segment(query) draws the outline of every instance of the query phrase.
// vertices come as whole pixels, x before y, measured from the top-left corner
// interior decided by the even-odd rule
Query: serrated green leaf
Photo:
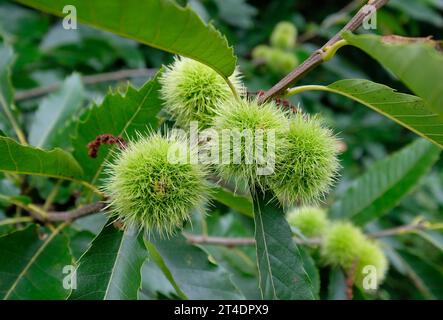
[[[356,79],[340,80],[326,87],[318,87],[318,90],[322,90],[342,95],[360,103],[383,115],[443,148],[443,118],[441,117],[428,107],[421,98],[412,95],[395,92],[392,88],[366,80]]]
[[[22,174],[53,177],[62,179],[79,180],[83,178],[83,170],[74,158],[68,153],[60,149],[54,149],[50,151],[46,151],[41,149],[22,145],[10,138],[0,137],[0,152],[1,156],[0,167],[0,171],[10,172]]]
[[[379,217],[397,205],[404,196],[408,194],[421,178],[428,172],[431,167],[437,160],[440,153],[440,149],[434,145],[424,140],[419,139],[404,148],[398,152],[376,163],[364,174],[355,180],[340,199],[333,204],[330,210],[330,216],[335,219],[350,219],[357,224],[362,225]]]
[[[64,126],[66,121],[72,117],[81,106],[84,99],[85,94],[82,82],[80,76],[77,74],[73,74],[64,81],[59,90],[43,100],[35,114],[30,128],[29,139],[30,144],[39,147],[49,148],[54,147],[54,137],[58,131]]]
[[[144,246],[142,236],[128,230],[124,232],[115,228],[110,222],[93,241],[90,247],[80,259],[77,271],[77,289],[73,290],[69,298],[72,300],[118,300],[137,299],[139,290],[141,286],[141,269],[144,262],[147,257],[147,252]]]
[[[299,247],[293,242],[291,230],[285,218],[284,212],[273,204],[270,199],[255,195],[254,198],[254,217],[256,229],[255,234],[257,253],[257,259],[259,271],[259,284],[263,299],[298,300],[316,299],[319,295],[316,291],[314,280],[308,269],[312,272],[314,266],[306,266],[309,262],[304,259]]]
[[[107,0],[73,0],[68,3],[75,7],[79,21],[91,26],[108,31],[175,54],[186,56],[206,64],[211,67],[225,77],[231,76],[235,68],[236,60],[233,54],[233,49],[229,47],[226,39],[211,25],[207,25],[188,7],[184,8],[169,0],[151,0],[147,1],[129,0],[115,0],[111,2]],[[62,11],[66,3],[61,0],[17,0],[21,3],[55,15],[64,16]]]
[[[156,116],[162,107],[162,103],[159,97],[159,84],[156,76],[154,79],[147,82],[138,90],[129,85],[124,95],[114,92],[108,93],[100,105],[94,105],[90,108],[84,111],[80,117],[76,131],[76,135],[72,140],[72,144],[74,148],[74,156],[83,167],[85,174],[85,179],[89,181],[93,184],[96,183],[102,172],[104,162],[110,158],[110,148],[106,146],[101,147],[96,158],[92,158],[88,156],[87,144],[95,139],[98,135],[105,134],[111,134],[115,136],[121,136],[125,139],[131,139],[136,138],[137,133],[146,133],[149,129],[153,129],[157,128],[158,120]]]
[[[383,37],[372,35],[355,35],[351,33],[345,33],[343,36],[348,43],[364,51],[379,62],[383,67],[390,71],[395,75],[418,96],[423,99],[428,109],[443,119],[443,54],[435,49],[431,44],[425,42],[417,43],[401,44],[387,43]]]
[[[151,251],[154,246],[163,262],[159,266],[165,274],[167,278],[174,280],[171,283],[177,288],[179,286],[178,295],[183,297],[183,294],[190,299],[225,299],[229,300],[244,299],[232,282],[229,274],[222,267],[211,262],[207,254],[201,249],[188,243],[186,239],[180,234],[168,240],[155,240],[151,239],[152,246],[148,245]]]
[[[69,248],[67,239],[60,232],[65,225],[61,225],[42,239],[39,235],[40,232],[34,224],[25,229],[0,237],[0,250],[1,254],[0,265],[0,297],[3,299],[65,299],[69,294],[70,290],[63,287],[63,281],[66,276],[63,272],[64,267],[72,264],[72,259]]]

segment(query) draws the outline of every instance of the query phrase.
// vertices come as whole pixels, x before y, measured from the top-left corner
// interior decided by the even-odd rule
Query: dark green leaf
[[[64,299],[69,295],[70,289],[63,288],[63,280],[67,276],[64,272],[64,267],[72,264],[72,259],[66,237],[59,233],[65,225],[60,226],[52,232],[48,234],[38,229],[34,224],[25,229],[0,237],[0,250],[1,254],[0,265],[0,297],[4,299]]]
[[[443,252],[443,234],[441,231],[435,230],[427,230],[425,231],[417,231],[416,233],[424,239],[426,240],[433,245],[442,252]]]
[[[257,249],[257,257],[259,272],[259,283],[263,299],[278,299],[287,300],[310,299],[316,299],[318,295],[315,288],[314,280],[305,268],[305,262],[299,249],[293,240],[291,230],[281,209],[274,206],[270,199],[264,198],[260,195],[255,195],[254,204],[254,217],[256,228],[255,236]]]
[[[311,256],[306,248],[302,246],[298,246],[299,251],[303,262],[303,266],[311,282],[313,290],[317,299],[320,291],[320,278],[319,271],[316,266],[314,259]]]
[[[220,266],[212,262],[209,256],[201,249],[188,243],[182,235],[178,235],[173,238],[168,240],[156,240],[151,241],[152,245],[148,244],[151,254],[154,246],[158,254],[163,262],[159,266],[168,278],[173,279],[172,285],[179,286],[178,295],[183,297],[183,293],[190,299],[241,299],[243,298],[231,281],[230,275]]]
[[[177,299],[176,291],[162,271],[153,260],[149,260],[145,262],[142,268],[142,287],[139,295],[140,300],[145,300],[158,299],[161,297],[167,297],[171,299]]]
[[[408,194],[417,183],[429,170],[437,160],[440,153],[440,149],[427,141],[419,139],[398,152],[376,163],[363,175],[355,180],[340,199],[333,204],[330,210],[330,216],[336,219],[343,219],[348,218],[357,224],[362,225],[381,216],[397,205],[404,196]]]
[[[424,260],[420,257],[403,250],[397,251],[406,267],[408,275],[411,279],[417,288],[426,298],[435,299],[443,299],[443,272],[441,268],[430,263]]]
[[[230,273],[232,281],[245,298],[255,300],[260,299],[260,292],[257,283],[258,270],[257,268],[255,246],[249,246],[227,247],[219,245],[202,245],[205,251],[217,261],[217,263]],[[204,234],[206,229],[208,234],[212,236],[232,238],[250,238],[254,232],[254,221],[248,216],[241,216],[234,210],[224,214],[218,214],[214,212],[207,216],[199,214],[194,214],[187,230],[190,234]]]
[[[72,228],[70,230],[72,234],[69,235],[69,245],[71,249],[72,253],[72,254],[75,260],[78,261],[82,255],[86,252],[89,247],[95,236],[92,232],[84,230],[82,231],[78,231]]]
[[[248,248],[240,247],[231,248],[222,246],[208,246],[204,246],[205,250],[211,254],[219,264],[229,272],[233,283],[247,300],[257,300],[261,297],[259,289],[257,285],[257,278],[258,274],[255,253],[253,258],[249,256],[247,251],[242,249],[253,249],[252,247]]]
[[[125,232],[116,229],[110,222],[93,241],[87,252],[80,258],[79,265],[77,272],[77,278],[78,288],[74,290],[68,298],[72,300],[83,299],[107,300],[134,299],[138,299],[138,292],[141,286],[141,268],[147,256],[147,252],[144,246],[141,235],[134,234],[130,229]]]
[[[187,299],[188,298],[185,293],[181,290],[180,286],[176,283],[175,279],[158,250],[156,248],[151,242],[147,241],[146,240],[145,244],[150,254],[150,258],[155,262],[158,267],[163,273],[176,292],[179,297],[183,299]]]

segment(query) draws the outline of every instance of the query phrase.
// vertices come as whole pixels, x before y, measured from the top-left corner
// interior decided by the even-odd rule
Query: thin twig
[[[417,231],[421,231],[429,229],[429,224],[425,221],[418,221],[420,222],[415,222],[410,224],[383,230],[375,232],[369,233],[368,236],[374,238],[379,238],[393,236],[409,233]]]
[[[190,243],[195,244],[201,244],[220,245],[230,247],[250,245],[255,245],[255,238],[241,238],[219,237],[189,234],[190,233],[183,233]],[[425,221],[421,221],[406,225],[384,230],[377,232],[366,234],[372,238],[379,238],[398,235],[417,231],[426,230],[432,227]],[[297,244],[308,245],[317,245],[321,244],[321,238],[311,238],[305,239],[295,238],[294,240]]]
[[[255,238],[236,238],[220,237],[197,235],[187,233],[183,233],[189,243],[194,244],[198,244],[219,245],[229,247],[255,245]]]
[[[342,30],[335,35],[321,48],[315,51],[312,55],[289,74],[281,80],[258,99],[262,102],[281,94],[296,81],[304,76],[323,62],[325,53],[328,49],[342,39],[342,33],[346,31],[354,31],[359,28],[362,23],[369,15],[373,14],[373,11],[367,9],[364,5],[345,26]],[[389,0],[369,0],[368,5],[372,6],[377,10],[384,6]]]
[[[32,207],[17,203],[17,205],[28,211],[34,220],[46,223],[50,222],[71,221],[100,212],[108,205],[104,200],[103,202],[92,203],[76,209],[68,211],[54,212],[49,212],[42,214],[42,209],[36,210],[37,206],[33,205]],[[221,246],[231,247],[255,245],[255,239],[247,237],[242,238],[220,237],[202,235],[198,235],[187,233],[182,233],[190,243],[195,244],[222,245]],[[426,221],[421,220],[410,224],[393,228],[366,234],[372,238],[378,238],[392,236],[430,229],[434,227]],[[294,240],[297,244],[313,246],[317,246],[321,244],[322,238],[308,238],[306,239],[294,238]]]
[[[146,77],[148,78],[153,76],[158,69],[154,69],[141,68],[139,69],[129,69],[86,76],[81,77],[83,83],[89,85],[95,84],[103,82],[116,81],[130,78],[141,77]],[[50,85],[22,91],[18,91],[15,95],[15,100],[20,101],[28,99],[36,98],[46,94],[50,93],[59,89],[62,83],[61,82],[57,82]]]
[[[77,209],[61,212],[48,212],[46,219],[46,221],[56,222],[59,221],[72,221],[84,217],[88,215],[94,214],[99,212],[105,208],[107,204],[104,202],[99,202],[86,205]]]
[[[241,238],[219,237],[200,235],[196,235],[187,233],[183,233],[189,242],[193,244],[198,244],[219,245],[229,247],[255,245],[255,238]],[[316,246],[321,245],[321,239],[319,238],[301,239],[297,238],[293,238],[294,242],[301,245]]]
[[[255,239],[246,237],[245,238],[237,237],[239,238],[232,237],[234,238],[228,237],[219,237],[202,235],[198,235],[187,233],[183,233],[183,234],[190,244],[196,244],[219,245],[229,247],[244,246],[255,245]],[[321,242],[321,238],[301,239],[293,239],[297,244],[310,245],[319,245]]]

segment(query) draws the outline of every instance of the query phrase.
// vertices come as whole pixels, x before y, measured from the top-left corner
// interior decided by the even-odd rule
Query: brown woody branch
[[[46,217],[44,222],[50,222],[69,221],[73,221],[80,218],[93,214],[97,213],[101,211],[108,205],[104,202],[98,202],[96,203],[89,204],[73,210],[61,212],[49,212]]]
[[[72,221],[93,214],[100,212],[107,206],[106,201],[86,205],[74,210],[57,212],[48,212],[43,219],[39,213],[39,215],[33,214],[32,210],[27,209],[32,217],[37,221],[44,222],[51,222]],[[218,237],[202,235],[198,235],[187,233],[182,233],[190,243],[195,244],[219,245],[229,247],[255,245],[255,239],[246,237],[242,238]],[[366,234],[372,238],[379,238],[399,235],[416,231],[421,231],[429,229],[429,222],[422,220],[406,225]],[[305,239],[295,238],[294,241],[299,244],[314,246],[321,244],[321,238],[311,238]]]
[[[183,233],[183,234],[190,244],[198,244],[219,245],[229,247],[243,246],[254,245],[255,243],[255,238],[237,238],[217,237],[201,235],[196,235],[187,233]]]
[[[230,247],[250,245],[255,245],[255,238],[239,238],[217,237],[208,236],[200,235],[195,235],[187,233],[184,233],[184,235],[190,243],[195,244],[201,244],[218,245]],[[419,221],[421,222],[416,222],[406,225],[384,230],[366,234],[372,238],[379,238],[399,235],[407,233],[416,231],[420,231],[428,229],[428,225],[426,221]],[[317,238],[301,239],[297,238],[293,240],[298,244],[307,245],[317,245],[321,244],[321,238]]]
[[[102,73],[93,75],[85,76],[81,77],[83,84],[90,85],[105,82],[113,81],[117,81],[125,79],[140,77],[151,77],[158,70],[154,69],[141,68],[139,69],[128,69],[112,72]],[[27,90],[19,91],[15,94],[15,101],[20,101],[28,99],[36,98],[41,96],[55,91],[59,89],[62,83],[61,82],[57,82],[50,85]]]
[[[189,243],[194,244],[199,244],[214,245],[225,246],[230,248],[240,246],[244,246],[255,245],[256,242],[254,238],[250,238],[246,237],[243,238],[239,237],[219,237],[202,235],[198,235],[186,233],[183,233],[184,237],[187,239]],[[310,245],[319,245],[322,239],[316,238],[310,239],[293,239],[297,244]]]
[[[280,95],[296,81],[300,79],[323,62],[325,51],[342,39],[341,34],[346,31],[354,31],[359,28],[366,18],[374,12],[366,9],[366,6],[363,6],[349,22],[345,26],[342,30],[335,35],[321,48],[317,50],[306,60],[290,73],[270,89],[266,91],[264,95],[260,96],[259,101],[263,102],[273,97]],[[389,0],[369,0],[367,4],[372,6],[377,10],[384,6]]]
[[[425,220],[421,220],[417,222],[415,222],[410,224],[392,228],[370,233],[367,235],[373,238],[378,238],[399,235],[416,231],[422,231],[428,229],[429,225],[428,222],[424,221]]]

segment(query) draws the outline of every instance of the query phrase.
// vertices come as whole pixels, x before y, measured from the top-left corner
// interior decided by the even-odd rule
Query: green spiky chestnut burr
[[[350,270],[357,261],[360,249],[367,240],[361,230],[348,222],[336,222],[330,226],[324,236],[321,251],[322,258],[325,264],[342,267],[345,270]]]
[[[284,133],[287,129],[287,113],[277,106],[273,101],[260,104],[255,100],[242,99],[242,101],[230,100],[222,104],[213,123],[213,128],[218,132],[221,158],[227,157],[228,161],[221,161],[217,166],[217,171],[220,176],[225,179],[237,182],[249,182],[251,186],[263,186],[264,178],[273,172],[265,173],[261,171],[270,163],[272,172],[274,169],[275,155],[279,149],[283,148],[285,142]]]
[[[205,180],[206,168],[200,165],[192,164],[183,157],[183,162],[171,161],[171,150],[183,150],[186,157],[189,151],[185,140],[177,136],[170,136],[164,137],[157,133],[153,133],[147,137],[141,137],[138,141],[130,142],[126,149],[115,156],[115,161],[107,164],[108,180],[105,184],[104,190],[110,199],[110,215],[117,220],[121,221],[125,227],[131,226],[139,229],[143,228],[149,233],[154,232],[161,235],[169,236],[186,221],[190,219],[190,210],[202,208],[207,200],[208,186]]]
[[[376,289],[380,283],[381,284],[385,277],[388,267],[388,263],[387,259],[380,246],[380,244],[367,238],[367,241],[363,243],[359,251],[357,261],[358,259],[358,263],[355,271],[354,280],[355,285],[364,290],[364,279],[372,270],[367,268],[368,266],[375,268],[376,274],[376,281],[375,285]]]
[[[277,24],[274,29],[271,35],[270,42],[273,47],[284,49],[292,49],[295,47],[297,35],[298,33],[297,29],[294,24],[286,21],[282,21]]]
[[[293,53],[284,51],[279,48],[274,48],[264,45],[258,45],[252,52],[252,58],[254,62],[263,64],[267,66],[273,73],[278,74],[284,74],[288,73],[294,69],[299,63],[298,59]]]
[[[289,123],[289,128],[285,135],[287,142],[284,148],[277,149],[275,173],[269,177],[269,184],[278,199],[283,203],[289,205],[299,202],[304,203],[314,202],[320,198],[328,191],[334,180],[338,170],[339,164],[337,159],[338,147],[338,141],[330,130],[323,126],[322,121],[317,117],[311,117],[298,113],[291,116]]]
[[[328,224],[328,220],[325,211],[319,207],[305,206],[306,207],[296,208],[290,211],[287,215],[287,219],[290,225],[299,229],[305,236],[310,237],[317,237],[322,235],[326,229]]]
[[[251,56],[252,54],[252,59],[256,62],[268,62],[271,56],[272,48],[266,45],[261,44],[261,45],[256,46],[252,51]]]
[[[269,56],[267,62],[268,68],[273,72],[277,74],[286,74],[292,71],[299,63],[297,57],[291,52],[286,52],[279,48],[270,48]]]
[[[199,128],[204,128],[208,127],[214,117],[217,106],[225,100],[232,98],[233,94],[229,86],[223,78],[215,71],[209,67],[197,61],[190,59],[181,57],[177,57],[171,65],[166,67],[159,80],[162,86],[160,92],[166,110],[175,118],[177,125],[184,128],[188,127],[191,121],[198,121]],[[241,82],[240,72],[236,69],[229,79],[239,94],[243,95],[245,90]]]

